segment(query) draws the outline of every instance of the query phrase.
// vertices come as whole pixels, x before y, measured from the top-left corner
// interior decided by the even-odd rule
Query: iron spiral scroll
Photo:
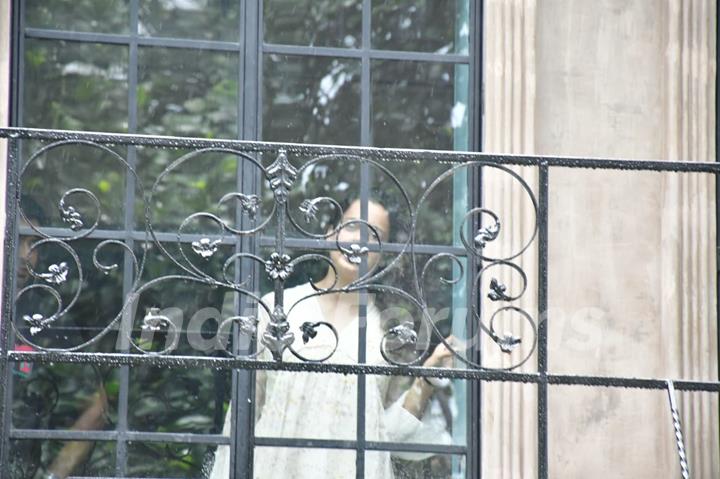
[[[58,198],[56,214],[65,226],[62,234],[38,224],[24,213],[21,201],[19,215],[40,239],[33,242],[23,265],[35,282],[17,290],[16,302],[31,291],[50,296],[57,306],[51,314],[29,313],[12,322],[17,338],[37,350],[67,352],[84,350],[114,330],[124,331],[132,350],[142,354],[171,355],[180,332],[159,304],[145,311],[137,326],[143,332],[164,332],[170,339],[166,348],[150,350],[133,338],[131,329],[122,327],[141,295],[150,289],[176,280],[236,293],[255,306],[258,314],[226,316],[219,323],[219,331],[235,330],[258,345],[252,353],[241,354],[228,350],[224,335],[218,335],[219,348],[232,357],[255,359],[268,352],[277,361],[285,361],[288,353],[299,361],[324,362],[331,359],[341,339],[336,328],[327,321],[306,322],[293,332],[289,320],[295,306],[288,307],[283,300],[287,282],[303,263],[310,262],[329,268],[336,280],[327,288],[310,281],[314,292],[299,301],[326,294],[363,292],[387,294],[414,306],[413,320],[387,326],[382,335],[379,354],[391,365],[417,366],[431,353],[429,341],[421,344],[417,338],[438,337],[460,362],[471,368],[491,369],[472,359],[467,349],[446,341],[431,314],[433,299],[427,290],[431,284],[460,285],[464,279],[469,285],[468,314],[478,331],[510,359],[500,370],[517,369],[532,357],[537,341],[537,322],[517,303],[528,289],[528,276],[516,260],[533,244],[538,230],[538,204],[531,186],[514,170],[495,163],[476,161],[456,164],[436,177],[415,203],[401,181],[381,160],[351,154],[323,154],[296,166],[284,149],[278,149],[266,166],[259,158],[264,155],[230,148],[202,148],[180,156],[161,172],[147,191],[133,165],[110,147],[86,140],[61,140],[36,150],[20,170],[21,182],[33,164],[50,151],[67,146],[80,146],[99,150],[127,170],[143,200],[145,243],[154,245],[178,272],[142,281],[148,247],[133,249],[121,240],[103,240],[93,248],[91,267],[102,274],[110,274],[121,266],[101,261],[101,252],[114,247],[130,262],[134,280],[120,310],[91,338],[68,347],[54,348],[34,340],[37,335],[50,329],[74,307],[83,289],[84,266],[74,246],[97,230],[103,208],[97,194],[87,188],[72,187]],[[531,235],[520,248],[501,258],[488,255],[488,246],[499,242],[513,218],[504,218],[490,208],[474,207],[465,212],[456,233],[463,252],[424,253],[424,262],[419,261],[416,242],[424,208],[442,183],[480,166],[508,176],[531,202],[534,221]],[[267,195],[232,190],[217,198],[216,209],[236,205],[236,222],[231,222],[214,211],[197,211],[186,216],[177,228],[173,247],[162,241],[154,226],[153,201],[166,181],[178,168],[208,154],[230,155],[256,173],[269,187]],[[321,163],[340,168],[348,163],[370,169],[398,192],[409,233],[389,250],[381,232],[366,219],[351,219],[324,229],[318,212],[329,211],[343,219],[343,206],[330,196],[306,196],[298,182]],[[337,265],[326,254],[306,253],[293,257],[287,249],[288,229],[303,238],[334,243],[334,248],[353,264],[361,266],[360,273],[351,283],[339,286]],[[240,250],[226,257],[219,275],[207,271],[208,260],[219,255],[220,247],[230,239],[257,235],[273,228],[274,248],[265,256]],[[239,261],[249,261],[275,285],[272,306],[251,288],[249,278],[238,278],[231,270]],[[28,255],[51,244],[67,253],[69,258],[37,272]],[[335,343],[322,357],[307,357],[296,344],[311,343],[323,328]],[[412,287],[405,289],[382,282],[404,260],[410,260]],[[511,315],[526,323],[529,336],[507,331],[500,324]],[[75,294],[66,305],[57,289],[71,277],[77,278]],[[363,241],[343,243],[340,239],[342,231],[359,228],[365,229]],[[213,225],[191,241],[182,241],[190,228],[200,222]],[[511,288],[498,279],[497,271],[516,276],[519,288]],[[450,278],[433,272],[443,262],[455,272]],[[368,256],[375,252],[386,260],[369,265]],[[398,347],[413,351],[411,355],[398,358]],[[482,303],[496,307],[493,312],[480,311]],[[76,200],[81,197],[92,207],[81,208]],[[468,258],[478,267],[470,271],[465,265]]]

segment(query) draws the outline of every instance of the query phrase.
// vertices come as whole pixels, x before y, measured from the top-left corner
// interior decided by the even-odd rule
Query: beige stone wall
[[[699,161],[714,161],[715,3],[710,0],[605,0],[583,1],[547,0],[490,0],[486,9],[485,150],[500,152]],[[549,369],[557,373],[681,378],[715,380],[717,376],[714,255],[715,235],[714,179],[708,176],[552,169],[550,177],[549,330]],[[550,476],[555,478],[604,477],[650,478],[675,476],[679,472],[666,397],[662,391],[562,387],[549,389],[549,436]],[[530,478],[536,466],[536,399],[529,388],[509,385],[491,388],[485,393],[485,469],[489,477]],[[695,477],[719,477],[717,397],[711,395],[683,394],[680,403],[691,467]],[[518,193],[498,180],[487,187],[486,200],[495,200],[504,212],[518,218]],[[524,225],[511,231],[511,240],[527,231]],[[535,261],[531,251],[524,263]]]

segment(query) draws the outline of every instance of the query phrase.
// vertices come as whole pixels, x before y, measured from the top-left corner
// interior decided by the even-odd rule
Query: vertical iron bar
[[[128,132],[137,133],[137,88],[138,66],[138,45],[137,41],[139,16],[139,0],[131,0],[129,13],[130,29],[130,42],[128,46]],[[127,447],[128,413],[130,378],[130,366],[121,366],[119,372],[120,378],[119,385],[116,454],[116,475],[123,478],[127,473]],[[125,210],[124,229],[127,234],[134,229],[135,176],[126,170]],[[124,251],[123,276],[123,298],[127,298],[131,291],[134,280],[134,268],[132,258],[128,251]],[[134,171],[136,167],[136,148],[132,146],[127,146],[127,162]],[[129,233],[125,241],[131,251],[134,247],[134,241]],[[128,334],[132,329],[134,313],[129,323],[124,321],[119,324],[129,326]],[[123,352],[129,351],[129,345],[123,344]],[[117,334],[125,334],[122,325]]]
[[[241,3],[240,22],[240,36],[239,103],[238,118],[240,139],[257,140],[257,76],[258,34],[262,30],[259,22],[260,0],[254,0]],[[232,425],[230,432],[232,453],[230,459],[231,479],[249,479],[253,476],[254,424],[254,396],[255,372],[248,370],[233,370]],[[259,193],[254,177],[257,171],[245,161],[241,160],[237,182],[238,191],[254,193]],[[253,237],[240,237],[238,243],[240,251],[251,251],[255,253],[255,242]],[[238,282],[253,272],[254,263],[248,269],[247,262],[241,261],[235,273],[240,275],[234,279]],[[238,330],[234,328],[233,354],[248,353],[252,351],[253,345],[248,345],[249,350],[240,350]],[[251,225],[250,220],[237,211],[236,219],[241,229],[248,229]],[[253,306],[241,295],[239,301],[239,314]],[[252,275],[255,281],[258,275]]]
[[[548,479],[548,434],[547,429],[548,419],[547,340],[548,282],[548,213],[549,191],[549,172],[547,163],[543,163],[539,168],[539,209],[538,213],[539,233],[538,274],[538,311],[539,315],[538,330],[538,370],[540,377],[540,381],[538,385],[538,475],[539,479]]]
[[[4,246],[2,315],[0,313],[0,435],[0,477],[10,477],[9,450],[10,446],[9,433],[12,426],[12,409],[13,385],[12,364],[7,361],[8,353],[13,347],[14,341],[10,321],[14,321],[15,276],[18,239],[17,220],[20,196],[19,172],[20,164],[20,141],[10,137],[6,142],[6,182]],[[22,117],[21,110],[23,86],[22,80],[24,60],[24,21],[23,6],[21,0],[14,0],[10,11],[11,19],[11,63],[10,114],[8,119],[10,125],[21,125]]]
[[[684,479],[689,479],[690,475],[689,466],[687,460],[679,413],[677,406],[674,386],[673,381],[669,380],[667,382],[667,390],[671,415],[678,454],[681,476]]]
[[[371,75],[370,68],[371,30],[372,4],[371,0],[363,0],[362,7],[362,48],[361,71],[361,96],[360,100],[361,146],[368,146],[372,145],[371,120]],[[366,376],[358,373],[357,380],[356,469],[356,479],[365,479],[365,455],[366,439],[365,435],[366,383]],[[358,363],[366,363],[367,311],[367,292],[363,290],[359,292],[358,319]],[[360,186],[361,214],[361,220],[368,220],[368,209],[370,172],[368,164],[362,163],[361,168]],[[361,277],[368,269],[367,256],[363,256],[358,273]],[[368,239],[368,232],[366,228],[361,228],[361,244],[365,244]]]
[[[483,85],[484,57],[483,46],[484,24],[484,0],[471,1],[469,7],[470,26],[469,55],[470,93],[469,91],[470,114],[468,118],[470,151],[483,151]],[[466,479],[482,478],[482,397],[483,385],[481,381],[471,381],[468,390],[470,410],[465,412],[470,422],[467,433],[468,454],[466,460]],[[468,176],[471,207],[482,207],[483,183],[482,167],[472,168]],[[472,342],[472,360],[478,364],[482,364],[482,348],[479,330],[468,311],[467,320],[471,337],[477,339]],[[468,271],[474,274],[481,266],[473,255],[468,255]],[[479,314],[482,314],[479,294],[477,304],[469,306],[478,308]],[[472,281],[468,281],[468,294],[472,284]],[[466,298],[472,298],[469,293]]]
[[[22,10],[23,4],[21,0],[13,0],[10,12],[11,20],[11,59],[10,86],[9,95],[10,105],[8,123],[11,126],[22,126],[22,117],[21,112],[23,83],[22,80],[24,60],[24,15]]]
[[[15,274],[15,262],[18,243],[17,228],[17,210],[20,198],[18,144],[19,140],[10,137],[7,141],[6,190],[6,198],[5,202],[6,220],[5,226],[2,301],[2,314],[0,318],[0,379],[0,430],[2,434],[0,441],[0,459],[1,477],[10,477],[9,458],[9,431],[11,426],[12,400],[12,389],[11,385],[12,377],[11,365],[8,361],[8,353],[13,347],[11,339],[11,326],[10,322],[14,320]]]
[[[371,48],[371,0],[363,0],[362,9],[362,44],[361,75],[361,87],[360,108],[361,116],[360,120],[361,128],[361,146],[371,146],[373,143],[372,139],[371,122],[372,107],[371,84],[370,57],[369,53]]]
[[[366,426],[365,418],[366,406],[366,378],[364,374],[357,374],[357,387],[356,462],[356,478],[364,478],[366,438],[365,430]],[[358,308],[358,349],[357,360],[360,365],[366,363],[367,309],[368,296],[366,290],[360,290],[358,294],[359,303]],[[360,189],[361,203],[361,220],[368,221],[368,210],[370,173],[368,163],[363,163],[361,167]],[[366,274],[368,269],[367,255],[362,258],[358,273],[359,277]],[[360,244],[367,244],[369,236],[368,228],[361,228]]]

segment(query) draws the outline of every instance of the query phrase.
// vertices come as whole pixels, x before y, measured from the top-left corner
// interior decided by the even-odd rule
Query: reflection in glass
[[[47,150],[37,156],[28,164],[22,177],[22,195],[20,205],[28,220],[42,232],[49,234],[49,227],[65,229],[59,236],[71,237],[86,233],[96,221],[99,229],[122,228],[124,219],[126,176],[130,174],[126,165],[126,149],[110,148],[115,154],[100,148],[74,144],[68,144]],[[28,147],[28,156],[48,144],[38,143]],[[88,191],[97,198],[99,206],[88,193],[79,191],[67,194],[76,188]],[[71,217],[70,208],[74,208],[78,216]]]
[[[389,453],[381,451],[366,451],[366,462],[371,463],[377,462],[382,455],[391,454],[393,455],[392,467],[393,473],[392,477],[396,479],[451,479],[465,477],[465,457],[461,456],[445,454],[409,453],[403,453],[397,452]],[[366,478],[370,478],[381,477],[371,475],[366,472]],[[424,459],[419,459],[424,456]]]
[[[350,478],[355,477],[356,452],[352,450],[332,449],[317,449],[262,447],[256,447],[254,455],[254,478],[259,479],[282,477],[304,478],[317,477],[335,477]],[[371,477],[388,477],[380,475]]]
[[[128,424],[130,429],[138,431],[163,432],[176,432],[200,434],[219,434],[222,430],[224,415],[224,406],[230,399],[230,374],[229,370],[198,369],[163,369],[144,367],[131,368],[130,381],[129,401],[132,406],[128,412]]]
[[[33,440],[10,440],[9,463],[10,477],[7,479],[46,479],[51,472],[60,477],[67,477],[71,472],[85,477],[112,476],[115,472],[115,444],[111,442],[101,442],[92,443],[85,441],[73,441],[65,442],[59,441],[31,439]],[[83,449],[87,451],[82,458],[76,462],[66,455],[61,455],[62,451],[66,451],[68,446],[75,448]]]
[[[263,17],[264,21],[264,42],[269,43],[332,47],[356,48],[361,45],[362,0],[327,1],[307,0],[265,0]]]
[[[93,430],[112,429],[117,421],[117,398],[119,387],[119,380],[115,370],[89,365],[62,364],[50,365],[27,363],[16,363],[13,369],[13,427],[23,429],[74,429]]]
[[[239,13],[241,2],[222,0],[144,0],[139,3],[139,34],[149,36],[158,36],[184,38],[198,38],[210,40],[239,41]]]
[[[142,292],[133,307],[134,312],[132,338],[136,348],[148,351],[160,351],[168,349],[178,355],[216,355],[225,347],[226,337],[218,334],[218,328],[222,320],[237,314],[234,309],[234,295],[227,289],[189,280],[190,272],[196,272],[223,282],[223,265],[234,251],[233,245],[218,245],[213,255],[205,258],[195,252],[191,241],[161,243],[164,249],[187,270],[182,269],[166,256],[154,242],[147,247],[147,259],[142,279],[143,283],[165,276],[174,276],[155,284]],[[141,329],[146,317],[151,314],[166,316],[171,325],[163,325],[156,332]],[[228,278],[233,279],[233,265],[228,268]],[[139,245],[137,254],[147,246]]]
[[[206,471],[212,462],[216,446],[200,444],[167,443],[128,441],[127,473],[128,477],[165,477],[194,479],[205,476]]]
[[[197,155],[172,169],[160,181],[153,196],[149,201],[151,223],[154,231],[167,231],[175,233],[187,217],[196,212],[206,212],[216,214],[230,226],[235,226],[235,212],[243,207],[239,200],[230,200],[218,204],[224,195],[237,190],[238,175],[237,171],[243,160],[238,156],[222,153],[206,152]],[[138,174],[148,194],[163,171],[176,160],[191,152],[191,150],[184,150],[149,148],[138,148],[137,152]],[[146,212],[142,198],[137,197],[135,214],[137,225],[144,225]],[[202,232],[213,233],[220,231],[217,224],[207,221],[202,224],[207,228]],[[197,223],[192,223],[188,231],[194,229],[198,232]]]
[[[127,33],[129,29],[129,0],[34,0],[23,3],[26,26],[36,28],[44,28],[60,30],[107,33]]]
[[[138,55],[139,64],[137,97],[138,107],[138,131],[145,134],[190,136],[212,138],[233,138],[237,136],[238,94],[238,55],[231,53],[149,47],[140,49]]]
[[[372,3],[372,47],[383,49],[421,51],[439,53],[454,53],[467,54],[469,34],[468,14],[469,0],[448,0],[444,1],[430,0],[379,0]]]
[[[124,46],[28,39],[25,42],[24,67],[24,97],[23,126],[72,130],[121,132],[127,130],[127,80],[128,49]]]
[[[263,140],[309,143],[340,144],[358,144],[360,139],[360,62],[356,60],[278,55],[265,55],[263,71]]]
[[[373,140],[374,146],[448,150],[464,148],[468,146],[455,144],[454,137],[466,125],[468,112],[467,89],[463,88],[456,93],[456,77],[466,77],[468,65],[404,61],[375,61],[372,65],[372,120]]]
[[[20,334],[36,345],[46,348],[70,348],[92,340],[94,342],[83,350],[114,352],[117,336],[116,331],[112,330],[101,336],[102,332],[121,311],[123,303],[122,292],[123,271],[121,266],[106,273],[93,265],[93,251],[101,243],[97,240],[79,240],[73,243],[74,250],[79,258],[83,281],[81,285],[78,266],[71,254],[57,243],[45,243],[33,248],[34,244],[40,239],[36,236],[21,236],[18,252],[18,288],[26,289],[16,301],[15,324]],[[120,246],[110,245],[100,249],[97,256],[104,265],[123,264],[123,251]],[[57,293],[64,309],[73,304],[64,314],[58,317],[53,317],[58,308],[57,301],[49,288]],[[36,315],[41,318],[54,318],[50,321],[41,321]],[[31,275],[29,267],[35,272],[35,276]],[[72,303],[79,289],[77,300]]]

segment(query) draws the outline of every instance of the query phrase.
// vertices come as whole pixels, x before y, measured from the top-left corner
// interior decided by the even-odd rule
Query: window
[[[12,123],[20,128],[1,131],[9,140],[10,163],[20,177],[19,203],[9,182],[8,218],[18,219],[6,241],[17,265],[5,270],[3,320],[2,477],[238,477],[303,476],[330,470],[345,477],[571,477],[616,466],[634,477],[680,467],[674,448],[686,447],[690,464],[703,477],[717,476],[717,310],[715,209],[714,118],[708,111],[716,62],[714,12],[706,5],[675,12],[669,2],[660,18],[640,5],[540,5],[494,1],[87,0],[14,1]],[[444,340],[459,355],[442,369],[420,368]],[[664,158],[669,162],[591,159],[588,155]],[[671,430],[683,424],[686,441],[677,441]],[[587,451],[587,437],[602,454]]]

